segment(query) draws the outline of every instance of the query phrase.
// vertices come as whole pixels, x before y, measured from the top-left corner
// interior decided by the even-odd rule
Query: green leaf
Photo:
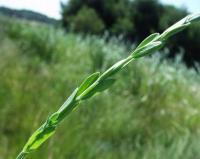
[[[124,59],[120,61],[119,61],[111,67],[105,72],[101,75],[100,80],[104,80],[109,77],[110,77],[119,71],[128,63],[132,60],[132,57]]]
[[[29,139],[23,150],[23,152],[30,152],[37,149],[50,137],[55,133],[55,128],[57,127],[53,126],[48,125],[47,127],[47,123],[44,123],[39,129],[35,131],[31,137]]]
[[[74,99],[75,99],[78,88],[74,90],[74,91],[71,95],[66,101],[60,108],[56,113],[52,114],[40,128],[36,130],[30,138],[25,146],[23,151],[25,152],[29,152],[35,150],[41,146],[46,140],[54,134],[56,126],[57,126],[58,122],[60,122],[66,115],[68,113],[72,110],[73,110],[73,105],[74,107],[78,104],[77,103]]]
[[[67,99],[61,107],[59,108],[58,113],[62,112],[62,111],[66,110],[70,103],[72,103],[72,102],[75,98],[77,94],[78,88],[76,88],[73,92]]]
[[[158,39],[160,35],[159,33],[155,33],[150,35],[142,41],[137,48],[138,49],[148,44],[149,43]]]
[[[51,115],[50,116],[48,119],[48,122],[52,124],[52,125],[56,125],[59,121],[58,122],[59,113],[57,112],[55,113],[54,113]]]
[[[107,89],[112,85],[113,85],[116,80],[114,79],[106,79],[102,81],[101,81],[98,83],[97,84],[94,88],[82,97],[81,99],[85,99],[83,100],[90,98],[91,97],[98,92],[101,92]]]
[[[164,32],[163,33],[161,36],[161,39],[166,40],[170,37],[179,32],[183,30],[189,26],[191,24],[189,23],[185,24],[183,24],[179,26],[177,25],[173,25],[175,26],[171,27]]]
[[[163,45],[164,44],[160,41],[155,41],[157,42],[151,42],[150,44],[143,46],[145,47],[140,48],[134,52],[133,52],[132,56],[134,57],[132,58],[138,58],[148,54],[150,54],[155,51],[156,51],[162,47]]]
[[[97,85],[96,90],[97,92],[101,92],[107,89],[113,85],[115,83],[116,79],[106,79],[102,81]]]
[[[97,72],[93,74],[86,78],[79,88],[77,93],[77,97],[78,96],[84,92],[87,88],[97,80],[100,75],[100,72]]]
[[[78,89],[77,87],[74,91],[62,106],[61,106],[57,112],[59,115],[57,118],[58,122],[59,122],[63,119],[64,119],[65,116],[75,108],[75,105],[76,107],[79,103],[79,102],[75,100],[77,93]]]

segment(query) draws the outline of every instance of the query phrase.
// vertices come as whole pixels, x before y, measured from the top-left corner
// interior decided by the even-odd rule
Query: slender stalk
[[[27,153],[21,152],[20,153],[17,157],[16,159],[24,159],[26,157]]]
[[[161,34],[157,33],[152,34],[142,41],[136,49],[126,58],[118,62],[111,67],[103,73],[101,74],[97,72],[91,75],[77,88],[74,91],[66,101],[60,108],[58,111],[49,116],[42,126],[34,132],[25,145],[22,151],[16,159],[23,159],[31,152],[38,149],[43,143],[55,133],[56,128],[61,122],[73,109],[79,105],[81,101],[85,100],[91,97],[95,94],[103,91],[109,88],[115,81],[113,78],[114,75],[122,69],[128,64],[132,61],[136,59],[152,53],[158,50],[164,46],[166,39],[167,41],[170,37],[186,28],[192,24],[192,23],[200,20],[200,14],[192,14],[184,18],[170,27]]]

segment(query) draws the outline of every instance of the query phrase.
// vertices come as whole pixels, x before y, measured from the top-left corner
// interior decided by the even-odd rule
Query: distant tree
[[[34,12],[35,11],[25,10],[20,10],[12,9],[4,7],[0,7],[0,14],[2,14],[10,17],[14,17],[20,19],[24,19],[30,21],[36,21],[49,24],[57,25],[59,24],[58,20],[51,18],[47,17],[47,16],[40,13]]]
[[[62,19],[62,23],[65,28],[69,28],[68,27],[70,23],[70,19],[71,19],[70,17],[77,14],[77,13],[81,8],[84,4],[82,0],[70,0],[69,2],[65,3],[61,2],[61,9]]]
[[[127,40],[127,38],[129,39],[133,39],[135,32],[134,25],[129,18],[125,17],[124,18],[122,17],[123,18],[118,18],[116,22],[115,22],[110,30],[112,34],[117,35],[123,35]]]
[[[160,4],[159,0],[69,0],[67,4],[62,4],[62,16],[63,14],[62,22],[64,27],[73,31],[78,32],[82,32],[94,34],[100,34],[104,32],[104,31],[108,31],[111,36],[119,35],[123,35],[124,39],[137,43],[143,40],[147,36],[153,32],[161,32],[168,27],[180,19],[188,14],[187,10],[183,8],[177,8],[173,6]],[[184,58],[187,63],[190,64],[195,60],[200,61],[200,55],[196,53],[199,52],[200,48],[199,41],[200,43],[200,32],[199,25],[194,25],[189,29],[180,34],[171,40],[174,42],[169,44],[170,54],[172,57],[180,51],[180,48],[186,52]]]
[[[179,20],[183,17],[187,15],[188,13],[186,9],[178,9],[175,7],[171,5],[167,5],[163,7],[163,13],[160,17],[160,28],[162,31],[165,30],[165,29]]]
[[[133,8],[132,15],[132,19],[134,23],[137,34],[137,36],[136,34],[137,40],[141,41],[143,39],[151,33],[157,31],[159,31],[159,21],[160,17],[162,14],[163,7],[162,6],[158,1],[159,0],[135,0],[132,4]]]
[[[77,32],[83,32],[89,34],[87,33],[95,34],[99,34],[103,32],[104,28],[105,27],[103,22],[98,15],[97,15],[95,10],[91,8],[89,8],[85,6],[83,6],[77,13],[75,16],[70,16],[71,22],[69,26],[72,31]]]
[[[105,27],[103,28],[106,30],[110,32],[110,33],[117,34],[125,33],[125,34],[129,33],[133,26],[130,17],[130,5],[128,4],[132,3],[128,0],[71,0],[66,4],[62,4],[62,13],[63,19],[62,17],[63,26],[67,28],[68,28],[70,24],[72,21],[72,16],[76,15],[83,6],[87,6],[87,9],[92,8],[103,22]],[[124,25],[125,23],[125,27],[123,26],[118,22],[123,22]],[[123,27],[123,31],[121,33],[122,29]],[[113,26],[115,27],[113,30]],[[126,30],[124,30],[124,29],[128,29]]]
[[[181,35],[182,35],[179,39],[180,46],[184,48],[185,52],[184,60],[190,65],[193,65],[194,63],[194,61],[196,61],[200,62],[200,24],[198,24],[200,23],[196,24],[190,27],[186,32],[187,34],[185,38],[182,33]]]

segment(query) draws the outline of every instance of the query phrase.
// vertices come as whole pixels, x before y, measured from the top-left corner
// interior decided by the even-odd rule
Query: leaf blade
[[[155,41],[157,42],[152,42],[149,44],[139,49],[134,52],[133,52],[132,56],[134,57],[132,58],[139,58],[148,54],[150,54],[155,51],[159,49],[163,46],[163,43],[160,41]]]
[[[100,75],[100,72],[95,72],[97,73],[94,73],[85,79],[81,85],[78,90],[77,95],[78,96],[84,92],[87,88],[97,80]]]
[[[81,99],[84,100],[89,98],[96,94],[96,93],[101,92],[107,89],[112,85],[114,84],[116,80],[114,79],[105,79],[103,80],[98,83],[97,84],[91,91],[84,95]]]
[[[154,41],[159,38],[160,34],[158,33],[154,33],[150,35],[146,38],[138,45],[137,49],[138,49],[144,46],[153,41]]]

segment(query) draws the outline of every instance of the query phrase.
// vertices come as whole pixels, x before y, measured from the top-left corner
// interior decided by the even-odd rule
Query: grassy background
[[[181,56],[177,56],[173,61],[165,58],[166,50],[149,57],[140,59],[132,63],[124,70],[116,76],[118,80],[116,84],[109,90],[81,104],[79,108],[75,111],[58,127],[57,132],[54,137],[44,144],[40,150],[30,155],[29,159],[110,159],[183,159],[196,159],[200,158],[200,137],[199,133],[200,111],[200,87],[199,82],[200,78],[199,73],[200,67],[188,69],[181,61]],[[91,73],[95,71],[103,71],[120,59],[128,55],[131,47],[117,39],[106,40],[102,38],[91,36],[82,37],[81,35],[76,35],[69,33],[64,33],[61,29],[35,23],[30,23],[0,17],[0,113],[0,159],[13,159],[21,149],[33,131],[39,127],[46,117],[59,108],[68,96],[82,81],[86,77]]]

